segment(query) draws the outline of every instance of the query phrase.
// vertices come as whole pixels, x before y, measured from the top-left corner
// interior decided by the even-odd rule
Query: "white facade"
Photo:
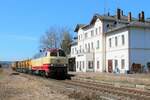
[[[109,65],[111,65],[110,63],[112,62],[112,69],[113,72],[116,71],[117,67],[119,69],[120,73],[125,73],[128,69],[129,71],[133,63],[137,64],[141,64],[143,66],[147,66],[147,63],[150,62],[150,28],[134,27],[127,27],[129,28],[120,29],[116,31],[107,33],[106,38],[106,60],[107,72],[109,72]],[[116,39],[118,40],[115,40]]]
[[[140,64],[145,67],[147,63],[150,62],[150,24],[148,24],[148,27],[143,26],[143,22],[138,22],[137,26],[130,24],[133,22],[128,22],[128,18],[127,20],[116,20],[116,18],[107,16],[105,16],[101,17],[93,18],[90,24],[80,27],[78,27],[76,31],[77,33],[78,39],[76,47],[77,48],[76,61],[76,71],[79,72],[86,72],[90,71],[95,72],[114,72],[125,73],[129,70],[130,70],[133,63]],[[123,15],[124,19],[126,18]]]
[[[120,30],[122,31],[112,32],[107,34],[106,37],[106,65],[107,69],[106,67],[107,72],[112,72],[116,71],[117,67],[120,71],[120,73],[125,73],[125,71],[129,70],[129,43],[128,39],[129,41],[128,37],[129,31],[127,30]],[[109,67],[111,67],[112,67],[112,71],[111,68],[109,71]],[[110,64],[108,63],[112,63],[112,65]]]
[[[70,54],[71,58],[76,58],[77,54],[77,45],[75,44],[74,43],[71,47],[71,56]]]
[[[78,34],[78,43],[77,47],[78,49],[78,53],[76,59],[76,69],[78,72],[82,71],[80,72],[94,71],[98,71],[102,72],[102,62],[101,64],[102,60],[101,58],[102,54],[102,32],[103,34],[102,27],[102,22],[98,19],[97,19],[94,25],[90,26],[90,29],[89,27],[86,29],[79,29]]]

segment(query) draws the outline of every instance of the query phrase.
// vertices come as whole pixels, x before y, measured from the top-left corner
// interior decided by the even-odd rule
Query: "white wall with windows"
[[[120,30],[122,31],[118,31],[107,33],[106,38],[106,67],[107,65],[106,71],[109,72],[109,67],[111,66],[112,68],[112,72],[116,72],[114,71],[118,72],[117,71],[121,73],[125,73],[128,69],[129,70],[129,44],[128,37],[129,31],[127,30]],[[112,60],[112,66],[110,65],[108,64],[110,60],[111,62]]]
[[[79,63],[81,60],[81,65],[83,65],[82,63],[84,60],[84,65],[85,67],[83,68],[77,67],[77,71],[85,72],[90,71],[97,71],[102,72],[102,66],[101,61],[98,60],[101,60],[101,56],[100,56],[102,52],[102,47],[101,49],[102,41],[102,23],[98,18],[93,26],[92,24],[90,27],[88,27],[83,29],[79,29],[78,34],[78,43],[77,47],[78,49],[78,53],[76,58],[76,62]],[[98,61],[100,62],[97,62]]]
[[[135,28],[131,27],[129,28],[119,29],[118,31],[110,32],[107,33],[106,38],[106,60],[107,72],[109,72],[111,68],[111,62],[112,64],[112,70],[113,72],[118,70],[120,73],[124,73],[128,70],[130,70],[133,63],[138,64],[139,64],[142,66],[147,66],[147,63],[150,62],[150,28],[134,27]]]
[[[71,56],[72,58],[77,56],[77,44],[75,44],[71,46]]]
[[[103,71],[112,72],[117,72],[124,73],[129,70],[130,70],[131,65],[134,63],[140,64],[146,67],[146,63],[150,62],[150,27],[148,23],[139,23],[136,24],[136,22],[132,23],[129,22],[123,18],[123,19],[118,20],[114,17],[110,16],[100,16],[96,15],[98,16],[94,16],[89,25],[77,26],[75,31],[76,31],[78,36],[77,45],[71,47],[71,56],[76,58],[76,71],[79,72],[85,72],[89,71],[96,72],[105,72]],[[147,26],[145,28],[144,24]],[[134,26],[129,26],[132,25]]]

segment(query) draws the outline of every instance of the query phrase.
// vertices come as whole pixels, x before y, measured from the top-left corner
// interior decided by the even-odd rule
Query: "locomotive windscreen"
[[[64,51],[63,50],[59,50],[59,56],[61,57],[65,57],[66,56]]]

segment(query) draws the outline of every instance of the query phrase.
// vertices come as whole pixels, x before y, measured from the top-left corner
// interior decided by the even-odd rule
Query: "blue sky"
[[[33,56],[37,51],[38,53],[39,45],[39,39],[50,26],[66,26],[73,30],[77,23],[89,23],[90,20],[95,13],[103,14],[104,12],[104,4],[107,12],[108,11],[112,14],[114,14],[116,10],[117,7],[123,9],[125,14],[127,14],[130,10],[136,18],[141,10],[144,10],[146,14],[146,17],[150,17],[150,5],[149,7],[150,1],[148,0],[0,0],[0,60],[19,60],[29,58]],[[76,33],[72,33],[73,36]]]

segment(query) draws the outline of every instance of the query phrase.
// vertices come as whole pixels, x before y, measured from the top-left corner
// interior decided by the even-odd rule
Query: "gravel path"
[[[122,98],[112,95],[108,93],[98,92],[94,92],[89,89],[83,88],[79,86],[72,85],[66,84],[61,80],[57,80],[49,79],[41,77],[25,74],[13,72],[11,69],[0,69],[0,100],[123,100],[123,98]],[[124,99],[126,100],[128,100],[129,99]],[[79,75],[75,76],[78,77],[78,76]],[[92,78],[92,75],[91,76]]]
[[[58,90],[53,88],[58,88],[58,84],[54,84],[54,83],[48,80],[43,81],[45,80],[43,79],[34,78],[24,77],[26,76],[19,74],[21,75],[16,75],[10,74],[13,72],[7,69],[4,69],[3,72],[1,70],[0,77],[0,100],[72,100],[70,99],[69,99],[68,95],[61,93],[61,91],[56,91]]]
[[[63,81],[61,80],[57,80],[49,79],[31,75],[18,73],[14,72],[10,69],[3,69],[3,72],[1,69],[0,74],[0,100],[114,100],[112,99],[108,99],[107,97],[105,98],[102,93],[96,93],[87,89],[71,85],[63,83]]]

